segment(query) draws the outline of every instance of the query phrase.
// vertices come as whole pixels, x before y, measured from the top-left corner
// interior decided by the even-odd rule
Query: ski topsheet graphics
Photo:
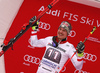
[[[20,1],[14,0],[0,0],[0,45],[1,46],[2,43],[3,45],[3,42],[10,27],[14,19],[18,12],[20,7],[22,4],[24,0],[18,0]],[[4,56],[0,57],[0,73],[5,73],[4,60]],[[1,48],[0,46],[0,52],[2,50],[2,46]]]
[[[54,0],[44,9],[45,10],[38,15],[39,16],[35,16],[31,19],[34,21],[24,24],[23,27],[19,33],[13,38],[11,38],[9,42],[5,44],[5,42],[2,46],[2,48],[3,48],[1,52],[0,51],[0,56],[1,56],[11,47],[12,47],[13,44],[26,32],[30,27],[34,26],[34,25],[36,22],[38,20],[49,10],[60,0]]]

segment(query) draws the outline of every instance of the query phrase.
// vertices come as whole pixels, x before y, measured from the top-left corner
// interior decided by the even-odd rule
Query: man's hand
[[[36,18],[36,16],[33,17],[29,20],[29,24],[32,24],[32,29],[36,31],[38,30],[38,24],[39,24],[39,20],[36,21],[37,18]],[[36,22],[35,21],[36,21]],[[34,23],[35,22],[35,23]]]
[[[84,50],[85,46],[83,42],[81,41],[80,41],[77,46],[76,48],[78,53],[78,56],[82,57],[83,55]]]
[[[39,21],[37,20],[36,22],[32,27],[33,30],[37,31],[39,27]]]

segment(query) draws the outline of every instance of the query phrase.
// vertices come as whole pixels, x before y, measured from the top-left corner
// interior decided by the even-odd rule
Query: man
[[[46,47],[46,50],[43,57],[41,62],[38,68],[37,73],[59,73],[62,68],[68,59],[71,58],[71,57],[74,53],[76,50],[72,44],[71,44],[67,41],[67,37],[69,34],[72,28],[70,23],[66,21],[63,21],[60,25],[57,32],[57,36],[51,36],[41,39],[38,40],[37,38],[37,34],[36,36],[35,34],[30,37],[30,44],[35,47]],[[77,46],[77,51],[76,55],[74,55],[71,61],[75,67],[77,69],[81,69],[83,65],[83,60],[82,60],[84,48],[86,47],[84,45],[81,41]],[[34,25],[37,25],[32,27],[33,29],[33,30],[38,28],[38,25],[36,24]]]

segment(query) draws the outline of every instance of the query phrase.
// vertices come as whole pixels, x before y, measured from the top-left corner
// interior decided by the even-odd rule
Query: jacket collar
[[[58,41],[58,37],[56,36],[54,36],[55,41],[60,44],[62,44],[67,42],[67,38],[63,39],[60,41]]]

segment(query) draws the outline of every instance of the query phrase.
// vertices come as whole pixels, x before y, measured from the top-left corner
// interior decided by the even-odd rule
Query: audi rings
[[[76,32],[73,30],[71,30],[69,35],[67,36],[74,37],[76,36]]]
[[[90,73],[82,70],[75,70],[74,73]]]
[[[97,56],[95,55],[90,54],[86,53],[85,52],[83,58],[86,60],[94,62],[97,60]]]
[[[41,62],[40,58],[37,58],[29,55],[25,55],[24,58],[25,61],[28,62],[35,64],[39,64]]]
[[[51,29],[50,28],[50,24],[43,22],[40,21],[39,24],[39,28],[47,30]]]

